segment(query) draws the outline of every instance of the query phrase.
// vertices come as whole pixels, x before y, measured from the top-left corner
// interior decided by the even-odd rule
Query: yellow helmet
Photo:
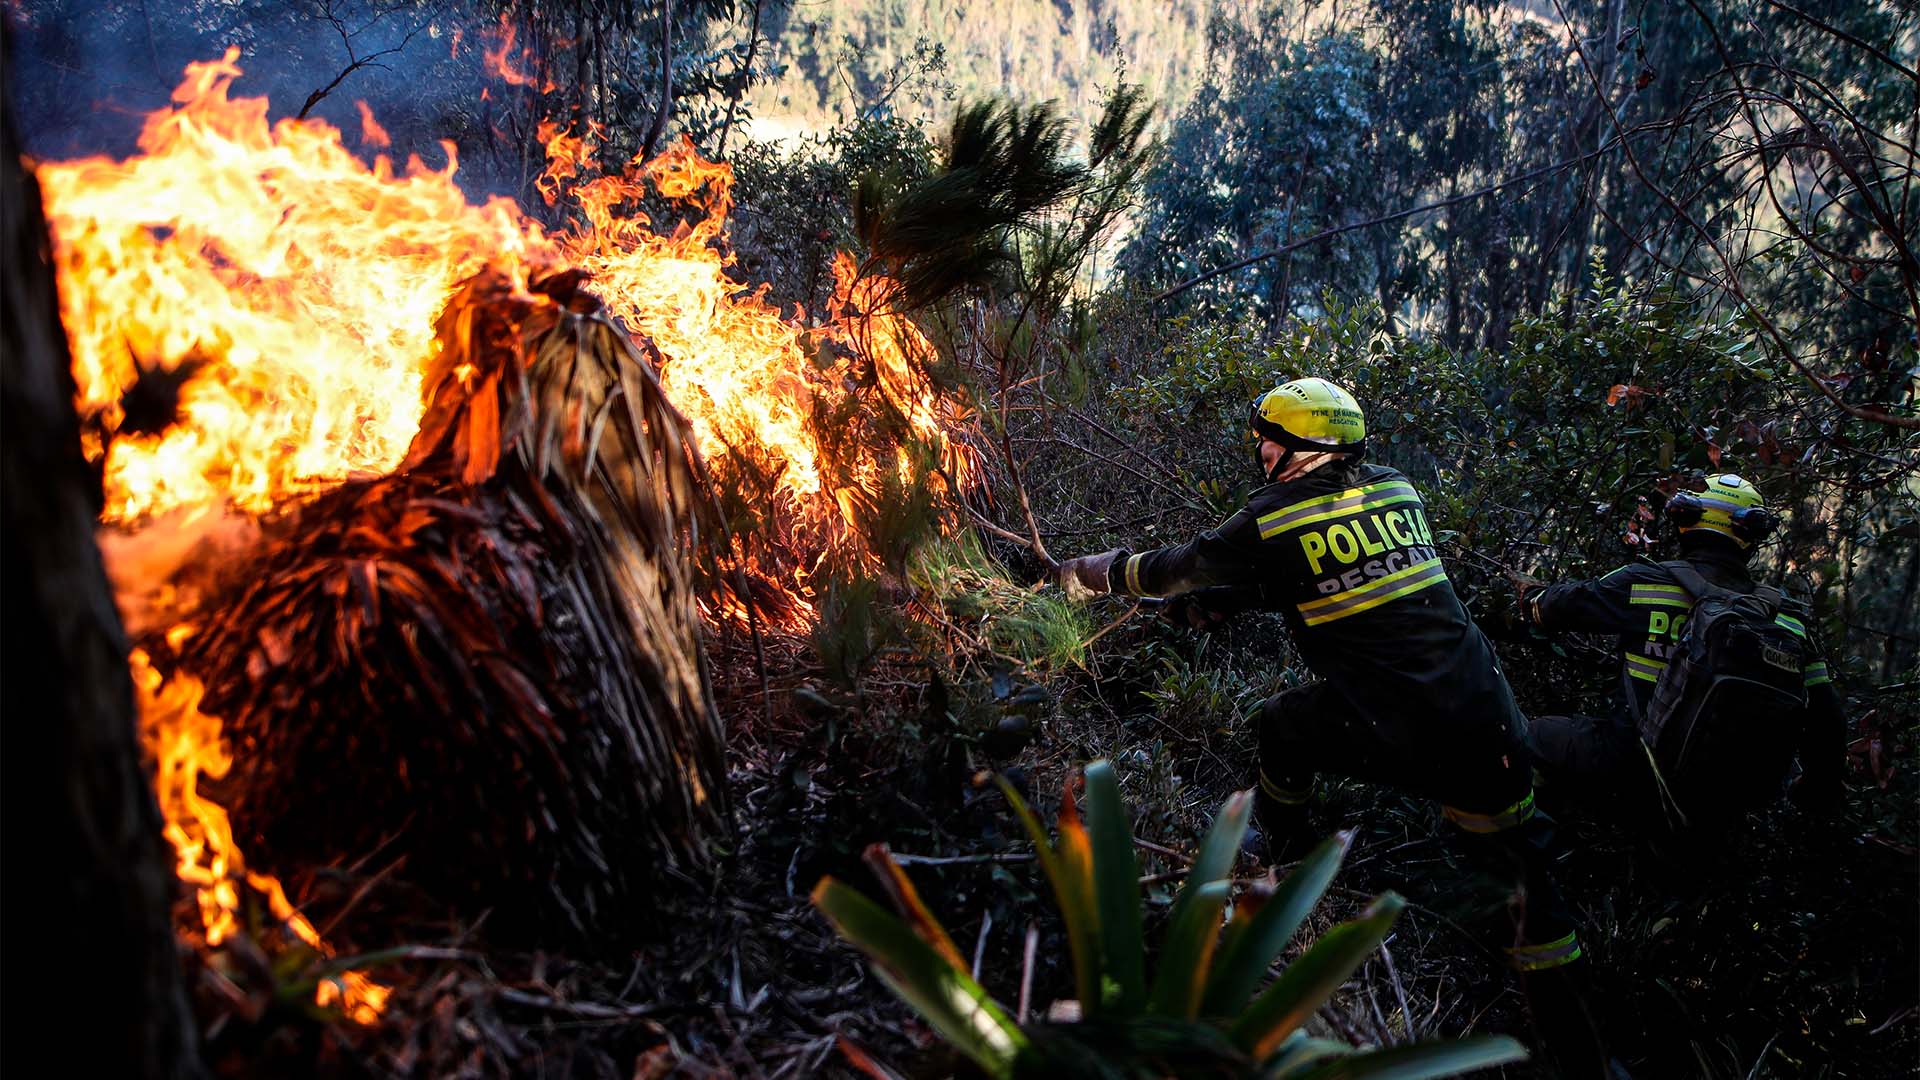
[[[1753,484],[1738,475],[1723,473],[1707,476],[1698,489],[1678,491],[1668,502],[1666,512],[1682,533],[1698,529],[1720,533],[1748,547],[1763,539],[1778,523],[1765,506],[1763,496]]]
[[[1364,450],[1366,431],[1364,416],[1356,400],[1343,388],[1327,380],[1315,377],[1292,380],[1275,388],[1254,403],[1250,423],[1256,433],[1290,450],[1313,452],[1357,453]]]

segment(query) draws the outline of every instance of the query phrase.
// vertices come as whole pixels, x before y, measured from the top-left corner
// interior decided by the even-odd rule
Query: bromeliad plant
[[[1347,849],[1351,834],[1339,834],[1320,845],[1270,896],[1243,893],[1222,925],[1232,895],[1229,874],[1250,818],[1252,792],[1236,793],[1217,817],[1169,914],[1156,973],[1148,979],[1134,841],[1114,770],[1103,760],[1085,767],[1085,821],[1068,782],[1055,843],[1015,789],[1002,780],[1001,789],[1031,836],[1064,918],[1078,993],[1078,1020],[1019,1024],[972,976],[957,947],[882,844],[866,851],[898,918],[841,881],[823,878],[812,899],[840,933],[869,957],[877,974],[954,1046],[996,1080],[1153,1077],[1376,1078],[1415,1080],[1525,1059],[1525,1049],[1504,1035],[1369,1051],[1305,1034],[1303,1025],[1382,941],[1405,902],[1391,891],[1377,898],[1360,917],[1332,928],[1262,990],[1267,972],[1328,886]]]

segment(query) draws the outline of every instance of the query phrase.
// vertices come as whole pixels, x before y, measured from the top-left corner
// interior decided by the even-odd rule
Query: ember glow
[[[788,318],[731,278],[722,243],[730,203],[731,167],[702,161],[686,143],[617,175],[598,174],[592,138],[543,129],[550,164],[538,190],[583,222],[577,230],[550,235],[506,198],[472,203],[457,185],[451,144],[443,167],[360,160],[333,127],[319,120],[268,122],[266,100],[230,97],[238,50],[189,67],[172,106],[148,117],[136,158],[39,163],[83,416],[90,417],[89,456],[104,460],[104,527],[134,539],[158,517],[272,513],[357,476],[387,472],[402,459],[423,415],[422,374],[432,357],[434,319],[459,281],[490,265],[523,282],[532,268],[582,267],[613,313],[661,351],[663,383],[712,465],[724,475],[731,453],[772,464],[777,532],[802,568],[830,552],[865,563],[854,508],[879,501],[885,483],[911,474],[906,450],[878,450],[829,472],[808,420],[852,395],[857,363],[919,442],[945,452],[948,477],[966,476],[945,435],[961,419],[914,363],[932,348],[907,319],[884,312],[887,285],[837,260],[834,304],[817,327]],[[218,779],[232,763],[219,719],[199,712],[200,684],[137,649],[131,658],[142,710],[142,729],[182,880],[196,891],[204,942],[216,946],[238,928],[242,879],[265,897],[285,928],[324,954],[325,946],[272,878],[246,870],[224,810],[198,793],[201,778]],[[190,365],[178,424],[154,434],[120,433],[123,396],[143,369]],[[388,991],[356,975],[321,984],[317,999],[365,1022],[377,1017]],[[660,233],[635,205],[649,188],[691,211],[684,221]],[[791,619],[811,614],[803,570],[774,581]],[[187,601],[169,613],[173,654],[191,655],[194,611]],[[387,146],[388,134],[362,105],[360,144]],[[509,38],[491,61],[515,74]]]
[[[152,666],[145,650],[135,649],[130,655],[144,745],[153,759],[156,795],[166,823],[164,832],[176,852],[176,873],[182,882],[193,888],[200,915],[199,933],[209,947],[217,947],[240,929],[241,878],[265,900],[276,923],[325,958],[334,955],[308,919],[291,904],[277,878],[246,870],[225,808],[198,793],[200,779],[220,780],[233,763],[218,720],[199,711],[202,684],[189,674],[168,679]],[[323,1007],[337,1007],[357,1023],[375,1023],[391,991],[358,972],[347,971],[318,982],[314,1002]],[[176,649],[192,630],[183,624],[167,636]]]

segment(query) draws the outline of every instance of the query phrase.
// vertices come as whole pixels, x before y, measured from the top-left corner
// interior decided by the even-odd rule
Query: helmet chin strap
[[[1280,459],[1266,475],[1268,482],[1279,482],[1294,479],[1349,455],[1328,451],[1304,452],[1286,448]]]
[[[1281,474],[1293,460],[1297,452],[1291,448],[1283,448],[1283,452],[1270,469],[1264,469],[1265,479],[1269,482],[1276,482],[1281,478]],[[1256,460],[1260,461],[1258,447],[1256,453]]]

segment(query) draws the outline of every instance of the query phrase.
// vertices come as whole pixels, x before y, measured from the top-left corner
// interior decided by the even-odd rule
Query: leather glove
[[[1109,572],[1113,563],[1125,553],[1124,549],[1114,549],[1099,554],[1067,560],[1059,564],[1056,571],[1056,581],[1072,600],[1081,601],[1110,591]]]
[[[1498,593],[1484,593],[1475,598],[1476,604],[1469,612],[1490,640],[1505,642],[1518,642],[1532,640],[1539,636],[1533,628],[1529,614],[1525,609],[1525,600]]]

